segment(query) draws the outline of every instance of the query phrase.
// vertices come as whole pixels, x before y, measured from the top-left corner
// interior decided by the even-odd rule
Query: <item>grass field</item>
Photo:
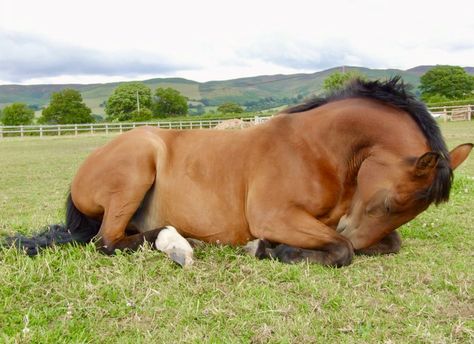
[[[272,261],[258,261],[245,255],[237,248],[210,246],[198,250],[195,266],[188,270],[178,268],[156,251],[146,248],[134,253],[108,257],[96,252],[92,246],[49,249],[36,258],[30,258],[12,249],[0,250],[0,342],[9,343],[173,343],[177,342],[246,343],[474,343],[474,214],[474,155],[457,171],[450,203],[430,209],[402,228],[403,246],[400,254],[382,257],[356,257],[352,266],[336,269],[305,264],[285,265]],[[69,183],[81,161],[96,147],[108,141],[110,137],[12,139],[0,140],[0,234],[30,233],[47,224],[62,222],[64,215],[63,206]],[[451,148],[460,143],[474,141],[474,122],[442,123],[442,130]]]

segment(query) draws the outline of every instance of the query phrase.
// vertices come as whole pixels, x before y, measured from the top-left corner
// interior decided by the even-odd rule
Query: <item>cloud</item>
[[[66,75],[89,75],[122,76],[132,77],[147,74],[164,75],[191,68],[193,66],[174,63],[159,55],[136,51],[105,52],[64,43],[54,42],[35,35],[19,33],[0,32],[0,80],[8,80],[12,82],[20,82],[36,78],[51,77]]]
[[[288,37],[282,38],[281,36],[275,37],[268,36],[257,38],[259,39],[252,43],[246,49],[242,49],[239,55],[243,58],[257,59],[280,66],[300,70],[306,70],[310,71],[321,70],[343,65],[353,65],[376,66],[381,62],[372,56],[357,49],[346,40],[330,40],[313,42],[308,39],[304,40],[293,37]]]

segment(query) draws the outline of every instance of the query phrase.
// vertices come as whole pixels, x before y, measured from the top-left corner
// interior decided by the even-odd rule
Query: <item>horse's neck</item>
[[[326,159],[332,162],[341,177],[347,181],[354,180],[363,161],[369,156],[383,150],[385,154],[390,154],[398,156],[407,156],[419,154],[426,149],[426,145],[419,143],[427,141],[408,114],[404,115],[390,112],[381,114],[379,110],[375,111],[370,108],[363,112],[351,112],[343,113],[336,111],[319,114],[308,113],[296,115],[293,121],[297,132],[306,143],[308,147],[313,147],[316,155],[324,154]]]

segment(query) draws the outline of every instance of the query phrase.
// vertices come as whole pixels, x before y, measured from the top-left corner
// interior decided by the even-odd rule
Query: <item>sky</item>
[[[322,1],[284,0],[222,0],[218,1],[200,0],[151,0],[115,1],[103,0],[60,1],[54,0],[0,0],[0,84],[83,83],[141,80],[158,77],[181,77],[198,81],[220,80],[259,75],[310,73],[342,65],[375,68],[391,68],[406,69],[420,65],[448,64],[474,67],[474,0],[433,1],[399,0],[330,0]]]

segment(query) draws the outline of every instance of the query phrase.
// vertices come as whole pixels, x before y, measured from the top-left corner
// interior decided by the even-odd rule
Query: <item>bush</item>
[[[244,109],[239,105],[235,103],[230,102],[220,105],[217,109],[217,111],[220,113],[227,114],[232,113],[236,114],[243,113],[244,111]]]
[[[143,108],[143,109],[133,111],[130,115],[131,119],[129,119],[133,122],[141,122],[148,121],[152,119],[153,115],[151,110],[147,108]]]
[[[34,111],[27,106],[26,104],[22,103],[14,103],[9,106],[5,107],[1,116],[1,120],[4,125],[27,125],[32,124],[34,117]]]

